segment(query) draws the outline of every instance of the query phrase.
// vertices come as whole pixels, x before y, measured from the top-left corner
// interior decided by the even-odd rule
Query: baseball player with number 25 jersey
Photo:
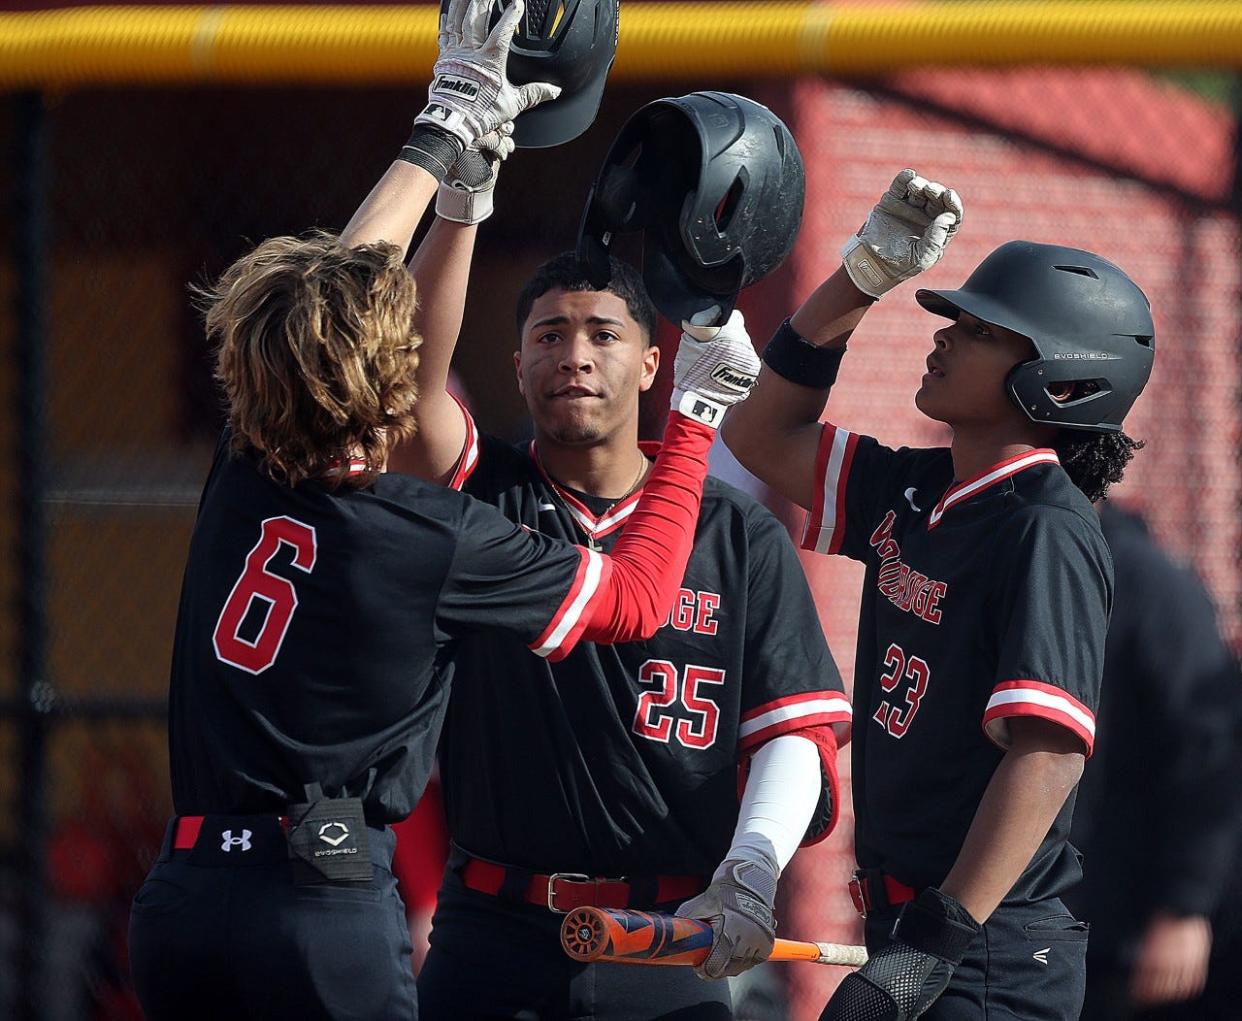
[[[900,173],[845,251],[844,264],[788,319],[764,352],[765,369],[746,407],[726,423],[726,441],[750,469],[809,510],[804,548],[865,563],[854,697],[853,778],[858,872],[850,890],[865,921],[869,963],[844,980],[822,1015],[833,1021],[935,1019],[1077,1019],[1084,994],[1086,927],[1068,913],[1058,896],[1081,877],[1078,855],[1067,841],[1075,786],[1092,748],[1113,579],[1111,560],[1093,506],[1120,477],[1136,446],[1120,424],[1149,377],[1154,353],[1153,323],[1146,297],[1120,269],[1095,254],[1055,245],[1011,241],[988,256],[958,291],[919,290],[919,304],[949,320],[937,333],[915,405],[953,430],[948,449],[896,449],[819,420],[850,335],[872,302],[898,283],[936,264],[960,223],[963,208],[955,192],[907,170]]]
[[[650,1017],[725,1018],[731,1016],[728,983],[700,981],[692,971],[571,962],[558,947],[560,914],[583,904],[674,911],[716,920],[718,940],[700,975],[714,980],[764,960],[771,949],[773,900],[778,874],[800,843],[825,837],[835,816],[837,740],[847,732],[850,711],[793,546],[776,518],[753,499],[718,480],[708,479],[691,557],[674,609],[653,639],[612,648],[587,644],[553,666],[499,635],[463,645],[439,759],[453,848],[419,985],[425,1017]],[[439,359],[425,358],[418,377],[425,407],[418,432],[399,462],[496,506],[511,520],[544,534],[609,550],[624,534],[658,446],[637,442],[638,395],[654,374],[659,352],[652,342],[655,315],[637,273],[617,262],[608,289],[592,288],[571,253],[540,266],[519,299],[519,381],[535,423],[535,440],[517,447],[479,433],[472,418],[445,394]],[[470,949],[484,938],[504,947],[486,982],[478,982]],[[470,228],[442,220],[424,245],[450,251]],[[744,337],[739,312],[721,332]],[[422,253],[432,266],[452,262]]]

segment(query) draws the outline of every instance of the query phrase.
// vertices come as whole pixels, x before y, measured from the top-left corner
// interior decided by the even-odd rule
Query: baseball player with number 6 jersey
[[[989,254],[959,290],[918,290],[919,304],[949,321],[937,330],[915,406],[952,429],[952,445],[942,449],[894,449],[820,418],[849,337],[874,299],[937,262],[962,221],[957,193],[906,169],[899,175],[845,251],[844,263],[782,327],[764,352],[765,369],[747,407],[728,421],[725,439],[746,466],[809,510],[804,549],[850,557],[865,564],[854,696],[853,785],[859,870],[850,890],[865,920],[869,962],[844,980],[822,1015],[831,1021],[934,1019],[1077,1019],[1084,994],[1086,926],[1071,916],[1058,896],[1081,877],[1078,855],[1067,840],[1076,784],[1092,748],[1114,572],[1093,504],[1120,478],[1137,445],[1121,431],[1122,419],[1145,385],[1154,359],[1154,332],[1147,298],[1119,268],[1092,253],[1056,245],[1014,241]]]
[[[562,659],[581,641],[632,641],[654,634],[671,606],[689,554],[714,426],[726,407],[744,397],[759,365],[750,343],[691,341],[676,375],[681,398],[626,534],[608,554],[538,535],[460,493],[387,471],[389,450],[412,429],[418,347],[415,286],[403,263],[403,245],[444,175],[466,147],[488,136],[499,145],[514,114],[556,91],[545,85],[511,86],[504,76],[507,48],[522,5],[510,7],[491,35],[461,33],[467,5],[454,0],[455,43],[443,51],[429,100],[406,145],[341,235],[271,238],[237,260],[203,296],[228,419],[200,502],[182,587],[170,683],[170,765],[175,811],[158,858],[132,905],[129,938],[131,966],[140,1002],[148,1018],[418,1018],[408,932],[391,867],[394,822],[409,814],[426,785],[450,687],[454,645],[479,628],[504,629],[534,658]],[[375,225],[399,206],[396,234],[386,238]],[[471,0],[471,25],[484,24],[487,0]],[[728,375],[730,387],[713,389],[713,374]],[[465,98],[449,81],[476,84]]]

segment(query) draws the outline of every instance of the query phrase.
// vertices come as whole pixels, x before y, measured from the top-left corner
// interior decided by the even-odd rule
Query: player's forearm
[[[392,452],[389,463],[390,469],[442,484],[447,483],[463,451],[468,430],[461,409],[447,391],[451,364],[463,317],[477,227],[437,218],[407,267],[417,283],[418,308],[413,322],[421,340],[415,378],[419,396],[413,410],[415,433]]]
[[[395,160],[365,199],[340,235],[343,244],[354,246],[384,241],[397,245],[405,252],[426,209],[436,193],[438,182],[427,170],[403,160]]]
[[[752,758],[732,843],[725,859],[768,860],[776,872],[783,870],[803,840],[819,801],[822,787],[819,750],[814,742],[796,734],[786,734],[765,743]]]
[[[782,326],[765,351],[763,369],[748,399],[732,409],[722,428],[722,437],[740,462],[757,477],[789,499],[809,509],[815,492],[815,459],[820,433],[819,427],[840,359],[849,338],[875,300],[857,289],[841,267],[814,292],[790,319],[791,332]]]
[[[804,302],[791,318],[791,324],[798,334],[814,346],[844,349],[850,337],[876,299],[863,293],[852,283],[844,267],[840,265]]]
[[[600,597],[592,602],[582,639],[607,643],[649,639],[666,620],[682,580],[693,542],[707,467],[707,455],[716,431],[674,411],[670,413],[661,450],[643,489],[643,494],[610,556],[606,557],[608,568]]]
[[[415,326],[422,340],[419,350],[419,363],[416,375],[420,397],[445,390],[455,348],[462,326],[478,225],[468,225],[437,218],[409,262],[409,270],[416,283],[419,308],[415,315]]]
[[[1033,857],[1082,774],[1084,758],[1080,750],[1071,750],[1076,739],[1066,731],[1065,742],[1018,739],[1002,760],[986,790],[954,866],[941,886],[943,892],[957,899],[978,922],[985,921],[1013,887]]]

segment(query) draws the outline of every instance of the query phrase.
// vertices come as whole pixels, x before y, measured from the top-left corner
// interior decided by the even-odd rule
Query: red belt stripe
[[[548,907],[551,901],[557,911],[565,912],[588,906],[611,908],[625,908],[633,906],[630,901],[634,884],[627,880],[595,877],[584,879],[566,877],[562,875],[533,874],[527,882],[523,897],[526,902]],[[495,896],[499,895],[510,870],[506,866],[471,858],[459,872],[465,886],[472,890]],[[684,900],[696,895],[704,889],[704,880],[697,876],[664,876],[655,877],[655,895],[651,903],[660,904]]]

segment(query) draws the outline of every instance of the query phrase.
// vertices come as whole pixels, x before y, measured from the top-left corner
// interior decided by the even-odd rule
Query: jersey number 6
[[[287,516],[264,519],[259,540],[247,556],[244,568],[224,605],[213,635],[213,644],[217,657],[224,662],[258,676],[276,660],[298,602],[297,593],[291,581],[266,570],[283,543],[293,548],[292,566],[308,574],[313,568],[317,557],[315,529]],[[267,604],[262,624],[252,642],[239,634],[256,598]]]
[[[641,737],[668,744],[674,728],[674,715],[661,711],[678,701],[680,687],[680,699],[691,718],[676,719],[675,731],[678,742],[687,748],[702,749],[710,747],[716,740],[719,715],[719,704],[702,694],[699,686],[707,684],[724,684],[726,671],[689,664],[685,668],[683,685],[675,665],[668,661],[651,659],[644,662],[639,671],[639,681],[644,685],[655,684],[659,687],[642,690],[639,700],[632,730]]]

